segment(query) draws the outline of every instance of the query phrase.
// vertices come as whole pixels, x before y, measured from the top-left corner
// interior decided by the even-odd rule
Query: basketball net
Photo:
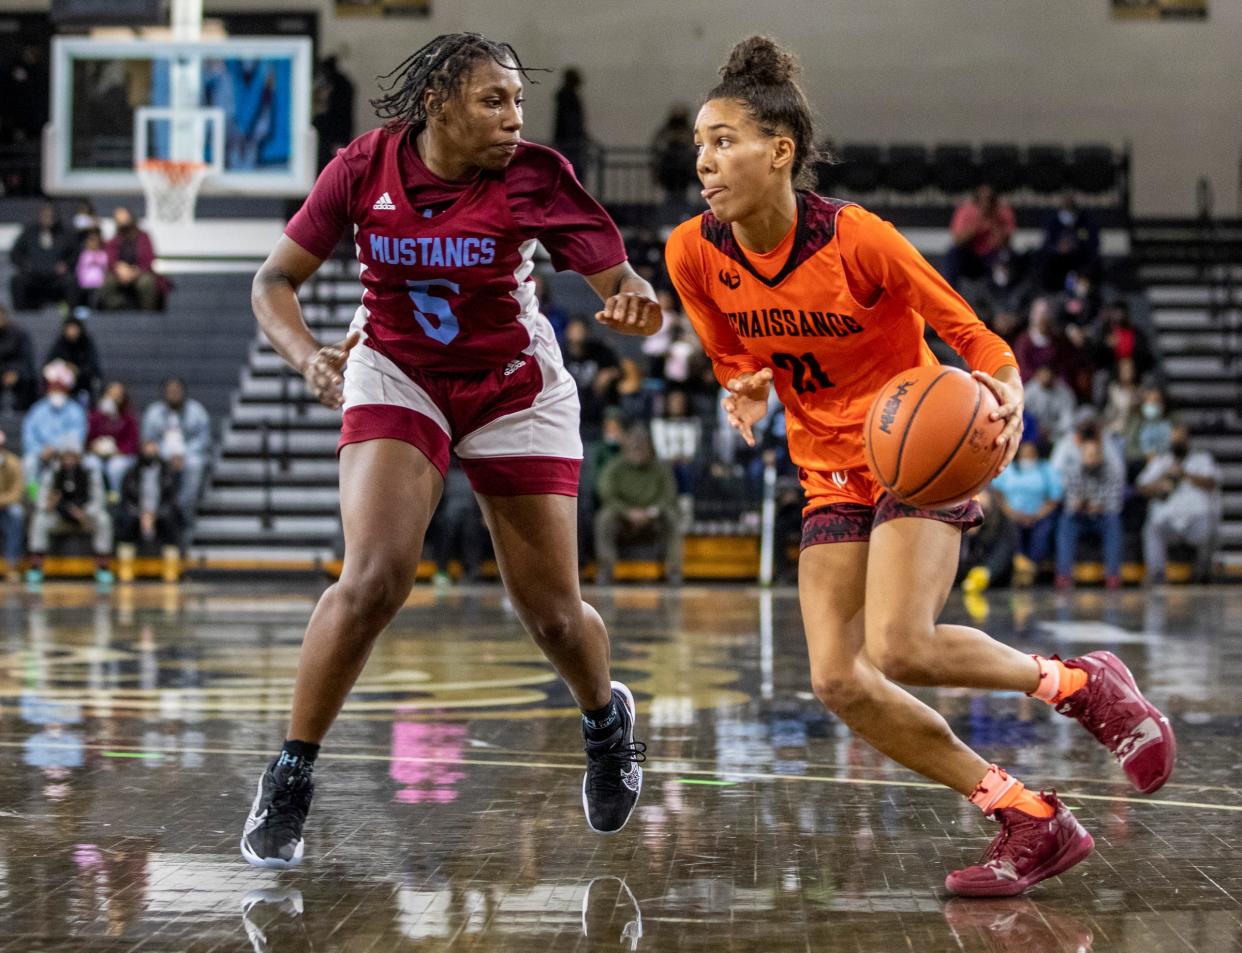
[[[165,224],[188,224],[194,221],[194,211],[200,186],[207,173],[207,166],[204,162],[155,159],[146,159],[138,164],[138,173],[146,199],[146,217],[149,222]]]

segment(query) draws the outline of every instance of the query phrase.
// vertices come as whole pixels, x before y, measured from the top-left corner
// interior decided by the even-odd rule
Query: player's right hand
[[[316,351],[304,366],[302,372],[308,390],[320,403],[335,410],[343,405],[343,373],[349,352],[361,340],[361,332],[353,330],[339,343],[323,347]]]
[[[729,425],[739,432],[750,447],[756,446],[752,427],[768,414],[768,399],[772,377],[772,370],[765,368],[757,372],[743,374],[727,383],[728,395],[721,400]]]

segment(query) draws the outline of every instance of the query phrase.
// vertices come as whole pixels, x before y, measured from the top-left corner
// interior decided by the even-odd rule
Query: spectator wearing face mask
[[[99,293],[99,307],[104,310],[118,310],[129,308],[151,311],[158,309],[161,296],[167,291],[167,284],[154,270],[155,253],[151,239],[137,224],[128,209],[118,207],[113,214],[117,232],[106,246],[110,271]]]
[[[96,556],[96,581],[102,585],[109,585],[113,579],[109,567],[113,538],[112,522],[106,507],[102,478],[98,470],[86,467],[83,462],[81,441],[68,436],[60,445],[53,465],[44,470],[30,526],[28,584],[39,584],[43,577],[43,560],[53,534],[77,533],[91,536],[93,549]]]
[[[1033,580],[1038,565],[1049,555],[1057,519],[1056,513],[1064,493],[1060,478],[1048,460],[1042,459],[1037,444],[1026,440],[1020,446],[1014,462],[991,484],[999,498],[1000,507],[1016,526],[1018,535],[1015,584],[1029,585]]]
[[[1049,292],[1063,291],[1071,274],[1091,279],[1097,275],[1099,267],[1099,229],[1091,213],[1078,207],[1073,193],[1067,193],[1062,198],[1060,206],[1049,215],[1045,223],[1043,243],[1040,250],[1041,276],[1044,289]]]
[[[1064,501],[1057,534],[1057,588],[1070,588],[1073,583],[1072,573],[1077,556],[1078,543],[1083,533],[1091,533],[1101,538],[1107,585],[1110,589],[1120,588],[1123,538],[1121,515],[1124,500],[1125,482],[1124,468],[1117,459],[1106,454],[1098,432],[1089,435],[1080,441],[1077,454],[1067,464],[1064,471]]]
[[[1138,477],[1136,483],[1139,493],[1151,500],[1143,532],[1144,554],[1147,583],[1164,582],[1169,544],[1176,542],[1188,544],[1196,549],[1195,580],[1202,582],[1210,581],[1214,551],[1221,517],[1220,470],[1212,454],[1201,450],[1192,450],[1189,429],[1180,425],[1173,428],[1168,450],[1152,458]]]
[[[1027,328],[1018,335],[1014,343],[1014,355],[1023,371],[1024,381],[1029,381],[1038,367],[1049,366],[1055,377],[1068,382],[1069,374],[1066,358],[1066,344],[1057,327],[1049,300],[1041,297],[1034,300],[1030,306]]]
[[[60,334],[51,345],[44,361],[45,365],[57,360],[62,361],[75,371],[75,378],[69,392],[74,399],[89,407],[98,391],[102,377],[101,362],[96,344],[81,319],[71,316],[63,320]]]
[[[141,447],[141,454],[125,475],[121,487],[117,531],[118,574],[122,583],[134,579],[134,560],[140,545],[159,545],[164,563],[164,577],[166,581],[175,581],[179,574],[179,531],[180,523],[177,503],[180,480],[180,473],[161,458],[159,444],[149,440]]]
[[[53,361],[44,368],[46,394],[32,406],[23,420],[22,431],[23,468],[28,483],[38,481],[45,466],[55,458],[59,447],[67,438],[74,438],[79,445],[85,442],[88,424],[86,412],[80,405],[70,399],[69,392],[77,375],[64,361]]]
[[[1039,366],[1025,388],[1025,408],[1036,420],[1040,434],[1051,440],[1060,439],[1072,429],[1074,412],[1077,404],[1073,391],[1064,381],[1056,377],[1051,365],[1045,364]]]
[[[95,409],[89,413],[87,443],[93,456],[103,468],[107,490],[118,494],[124,476],[133,464],[139,451],[139,427],[125,385],[119,381],[112,381],[107,386]]]
[[[1127,459],[1149,462],[1155,457],[1166,452],[1169,448],[1175,423],[1167,412],[1164,394],[1158,386],[1148,386],[1144,388],[1138,416],[1128,429],[1126,443]]]

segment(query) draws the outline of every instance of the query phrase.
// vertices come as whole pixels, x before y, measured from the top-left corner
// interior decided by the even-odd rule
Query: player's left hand
[[[996,447],[1004,446],[1004,456],[994,475],[999,475],[1014,459],[1021,441],[1023,426],[1024,392],[1020,382],[1000,379],[981,371],[976,371],[971,375],[983,383],[992,391],[1000,405],[989,417],[993,420],[1005,420],[1005,426],[996,441]]]
[[[630,292],[621,292],[611,296],[606,300],[602,309],[594,315],[598,323],[624,334],[648,336],[659,330],[662,324],[662,309],[657,302],[642,295]]]

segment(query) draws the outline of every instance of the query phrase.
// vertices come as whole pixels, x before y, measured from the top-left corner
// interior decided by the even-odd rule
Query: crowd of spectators
[[[964,541],[963,573],[970,591],[999,583],[1032,584],[1041,565],[1051,558],[1057,586],[1072,587],[1074,567],[1090,540],[1098,547],[1108,587],[1121,586],[1123,561],[1145,561],[1147,581],[1163,580],[1170,543],[1193,549],[1196,579],[1209,578],[1221,514],[1218,467],[1208,452],[1192,450],[1189,432],[1168,409],[1164,384],[1148,326],[1132,313],[1131,299],[1107,283],[1096,222],[1069,194],[1047,216],[1040,246],[1024,252],[1014,248],[1015,217],[1005,201],[984,185],[957,208],[950,226],[952,244],[945,260],[945,275],[997,333],[1008,341],[1023,372],[1026,394],[1024,441],[1013,465],[993,483],[986,505],[987,522]]]
[[[206,409],[186,394],[184,381],[172,376],[165,381],[161,398],[147,406],[139,419],[123,381],[105,381],[99,353],[86,322],[70,314],[37,369],[30,337],[0,306],[0,489],[0,527],[9,579],[17,579],[24,559],[28,584],[40,583],[44,558],[60,536],[86,537],[97,562],[96,577],[101,584],[111,583],[114,547],[125,579],[140,549],[158,549],[172,574],[186,532],[191,526],[210,453],[211,429]]]
[[[49,304],[80,317],[88,317],[94,310],[160,310],[171,283],[154,269],[155,252],[151,237],[139,227],[130,210],[119,206],[113,213],[111,238],[104,240],[103,225],[89,202],[79,202],[68,227],[62,222],[56,206],[50,202],[41,203],[35,220],[24,227],[10,249],[11,266],[10,297],[15,310],[34,310]]]

